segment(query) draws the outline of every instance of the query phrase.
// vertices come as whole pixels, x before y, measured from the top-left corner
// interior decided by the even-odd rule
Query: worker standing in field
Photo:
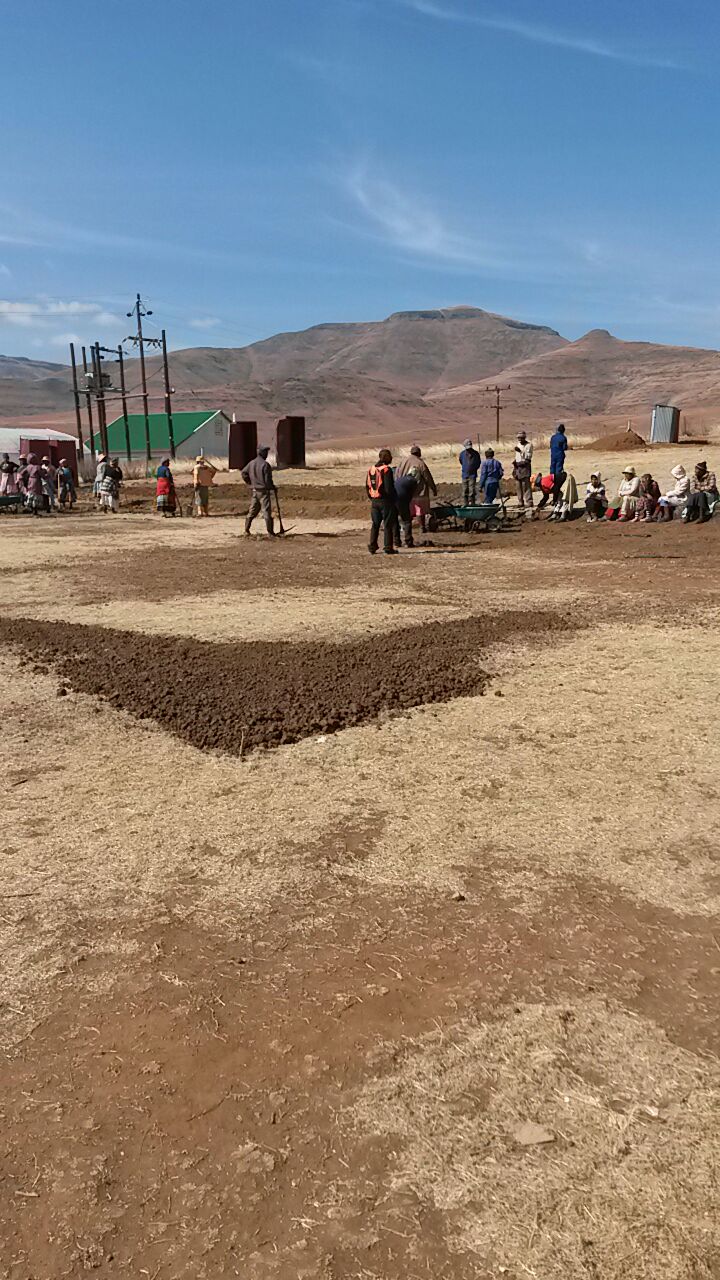
[[[212,486],[217,469],[202,455],[196,457],[193,472],[194,500],[196,517],[207,517],[209,513],[209,491]]]
[[[396,470],[396,478],[399,480],[408,475],[414,475],[417,481],[417,487],[411,503],[411,510],[413,514],[418,516],[422,533],[426,532],[426,519],[430,512],[431,495],[437,496],[437,487],[429,467],[422,457],[421,448],[417,445],[411,445],[409,456],[401,461]]]
[[[477,481],[478,473],[481,467],[481,457],[479,451],[473,447],[472,439],[466,439],[463,449],[459,456],[463,486],[463,506],[476,505],[477,497]]]
[[[383,526],[384,546],[384,554],[389,555],[398,554],[394,544],[394,530],[397,513],[397,505],[395,483],[391,466],[392,455],[389,449],[383,449],[379,451],[378,462],[369,468],[366,479],[366,490],[371,503],[371,532],[368,547],[369,552],[374,555],[378,549],[380,527]]]
[[[164,458],[156,470],[156,510],[165,518],[175,517],[177,508],[177,498],[174,480],[170,466],[170,458]]]
[[[483,492],[485,503],[495,503],[503,476],[503,467],[499,460],[495,458],[494,449],[488,448],[485,452],[485,457],[482,463],[480,474],[480,487]]]
[[[513,469],[513,476],[516,481],[517,487],[518,503],[528,519],[532,519],[534,514],[533,508],[534,504],[533,500],[532,467],[533,445],[528,441],[526,431],[522,429],[518,434],[514,452]]]
[[[17,473],[20,465],[13,462],[7,452],[2,455],[2,461],[0,461],[0,495],[16,495],[18,492]]]
[[[257,456],[241,472],[242,480],[252,489],[252,497],[245,521],[244,534],[250,536],[253,521],[261,511],[265,522],[267,533],[270,538],[275,537],[272,509],[272,495],[276,490],[273,478],[273,470],[268,461],[270,450],[266,445],[258,450]]]
[[[66,459],[62,458],[59,462],[57,477],[59,503],[64,510],[68,503],[70,511],[76,501],[76,492],[73,472]]]
[[[559,423],[555,432],[550,439],[550,473],[556,476],[565,470],[565,456],[569,446],[566,434],[565,424]]]

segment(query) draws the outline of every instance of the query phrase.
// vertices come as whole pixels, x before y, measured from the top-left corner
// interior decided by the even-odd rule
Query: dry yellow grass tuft
[[[493,1274],[561,1280],[601,1276],[605,1280],[715,1280],[720,1253],[720,1224],[717,1217],[718,1156],[710,1135],[720,1101],[720,1070],[716,1062],[676,1048],[654,1024],[594,996],[571,1007],[529,1005],[492,1024],[462,1025],[451,1034],[435,1033],[412,1045],[399,1071],[366,1087],[355,1108],[354,1119],[366,1131],[402,1141],[393,1176],[394,1190],[414,1193],[425,1207],[444,1212],[457,1247],[475,1252]]]

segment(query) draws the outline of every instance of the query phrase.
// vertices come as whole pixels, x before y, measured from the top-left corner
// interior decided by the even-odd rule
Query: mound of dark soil
[[[0,620],[0,641],[19,643],[38,660],[50,662],[75,691],[96,695],[139,718],[150,718],[195,746],[236,755],[260,747],[274,747],[320,733],[329,733],[419,705],[482,693],[490,677],[481,667],[481,649],[516,636],[540,635],[571,629],[577,624],[562,614],[518,611],[497,616],[417,626],[352,643],[254,642],[239,644],[204,643],[193,639],[155,636],[66,623],[37,622],[25,619]]]
[[[648,444],[639,434],[632,430],[618,430],[606,434],[593,441],[578,447],[585,449],[590,449],[600,452],[622,452],[643,450],[647,448]]]

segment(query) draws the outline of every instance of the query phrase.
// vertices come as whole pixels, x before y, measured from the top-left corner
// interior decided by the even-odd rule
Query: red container
[[[306,464],[305,447],[306,419],[301,416],[286,416],[278,421],[276,439],[276,461],[278,467],[304,468]]]
[[[228,470],[242,470],[257,454],[257,421],[252,421],[230,422],[228,442]]]
[[[77,447],[74,441],[35,440],[31,438],[20,438],[20,452],[26,455],[32,453],[36,455],[38,462],[44,457],[49,457],[51,461],[56,467],[61,459],[65,459],[72,471],[75,482],[78,482]]]

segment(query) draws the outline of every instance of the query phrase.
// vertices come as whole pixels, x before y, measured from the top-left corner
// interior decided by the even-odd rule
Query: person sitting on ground
[[[519,506],[529,520],[534,516],[533,505],[532,465],[533,447],[532,443],[528,441],[525,429],[518,432],[514,453],[513,468],[513,477],[516,481],[518,501]]]
[[[368,469],[366,480],[366,491],[371,504],[371,530],[368,548],[370,554],[377,554],[380,528],[384,530],[384,551],[385,555],[398,554],[394,544],[394,530],[397,508],[395,482],[391,465],[392,461],[392,452],[387,449],[380,449],[378,457],[378,461]]]
[[[633,466],[628,466],[623,471],[618,491],[620,502],[619,521],[627,521],[634,518],[640,489],[640,481]]]
[[[209,491],[212,486],[217,470],[202,454],[195,458],[193,473],[194,499],[196,517],[209,517]]]
[[[574,476],[569,473],[562,472],[563,479],[558,496],[548,520],[566,521],[572,519],[573,509],[578,499],[577,485]],[[556,476],[555,490],[557,490],[559,476]]]
[[[690,491],[682,515],[685,520],[690,521],[697,519],[701,522],[709,520],[713,513],[719,497],[715,473],[709,471],[704,460],[695,465],[694,473],[690,478]]]
[[[679,464],[672,468],[670,474],[675,483],[671,489],[659,498],[656,519],[661,522],[672,520],[675,510],[684,508],[690,492],[690,480],[683,465]]]
[[[58,467],[57,478],[59,503],[64,510],[69,501],[70,511],[76,501],[76,492],[73,472],[66,459],[60,459]]]
[[[654,517],[660,495],[660,487],[649,472],[641,475],[634,520],[636,521],[649,522]]]
[[[483,492],[485,502],[491,504],[495,502],[500,488],[500,484],[504,473],[502,464],[496,459],[493,448],[486,449],[480,473],[480,488]]]
[[[593,523],[599,521],[604,515],[607,505],[606,490],[599,473],[592,473],[586,487],[585,505],[587,514],[587,523]]]
[[[431,494],[437,497],[437,487],[432,474],[427,464],[422,457],[420,445],[411,445],[409,456],[401,461],[396,470],[396,478],[400,479],[409,474],[415,474],[417,481],[417,490],[412,500],[411,507],[412,514],[418,517],[421,531],[425,534],[426,528],[426,520],[430,512]]]
[[[119,465],[119,458],[114,458],[104,464],[103,476],[100,482],[100,509],[104,512],[118,513],[119,509],[120,486],[123,480],[123,472]],[[157,472],[159,476],[160,467]]]
[[[177,498],[173,476],[170,467],[170,458],[164,458],[156,469],[156,509],[164,517],[175,517],[177,508]]]
[[[18,493],[17,473],[19,469],[19,465],[10,459],[9,455],[6,451],[2,456],[0,463],[0,495],[12,496]]]
[[[272,495],[276,490],[273,477],[273,469],[268,460],[270,450],[268,446],[263,446],[258,451],[258,455],[241,470],[241,478],[252,490],[251,502],[245,519],[244,534],[249,537],[254,519],[262,511],[268,537],[275,537],[272,509]]]
[[[569,447],[564,423],[559,423],[555,432],[551,437],[550,442],[550,471],[553,475],[557,475],[561,472],[565,471],[565,456]]]
[[[466,439],[463,450],[459,455],[463,485],[463,506],[476,505],[477,493],[477,478],[481,465],[481,457],[479,451],[473,447],[472,439]]]

